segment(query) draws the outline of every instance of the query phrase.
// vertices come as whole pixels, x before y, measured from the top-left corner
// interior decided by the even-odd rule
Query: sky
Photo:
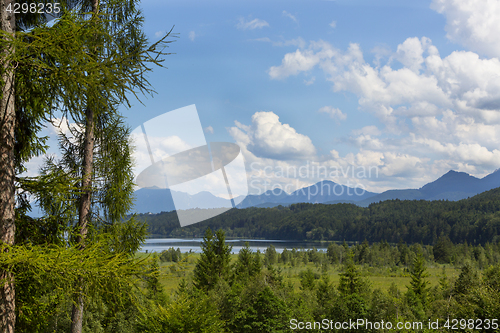
[[[250,193],[257,194],[267,189],[280,188],[290,191],[326,179],[353,187],[357,185],[375,193],[391,189],[419,188],[450,170],[463,171],[480,178],[500,168],[500,2],[495,0],[448,0],[416,1],[401,0],[273,1],[179,1],[143,0],[141,5],[145,18],[144,28],[150,42],[155,42],[172,29],[174,42],[169,45],[163,68],[154,68],[148,79],[158,94],[142,98],[142,103],[132,99],[132,107],[121,109],[132,129],[164,113],[195,104],[206,142],[231,142],[239,145],[246,165]],[[167,156],[195,146],[186,133],[166,129],[156,137],[158,142],[156,154]],[[32,171],[41,159],[31,161]],[[137,156],[140,161],[148,160],[148,156]]]

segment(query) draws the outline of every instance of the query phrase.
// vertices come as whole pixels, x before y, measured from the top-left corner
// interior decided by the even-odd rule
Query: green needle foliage
[[[428,288],[427,287],[429,283],[426,279],[429,275],[426,273],[425,260],[422,254],[420,252],[415,258],[413,262],[413,268],[410,275],[411,279],[410,283],[412,291],[424,302],[427,295]]]
[[[131,286],[136,285],[145,271],[141,261],[132,258],[146,235],[145,225],[132,219],[122,224],[121,219],[131,206],[132,180],[128,137],[129,131],[117,111],[120,104],[129,104],[128,96],[154,92],[145,77],[153,65],[161,65],[164,49],[173,40],[168,40],[170,33],[150,46],[141,30],[143,18],[137,8],[138,1],[104,1],[99,13],[89,14],[86,2],[64,1],[62,14],[51,27],[39,16],[17,16],[19,30],[13,35],[0,30],[0,50],[12,50],[2,53],[2,62],[15,66],[15,100],[16,116],[14,161],[17,175],[25,171],[24,165],[30,158],[44,154],[47,149],[47,138],[39,137],[38,133],[57,112],[81,125],[86,123],[86,109],[91,105],[96,111],[96,162],[94,166],[93,209],[93,227],[90,240],[82,252],[72,245],[69,227],[74,223],[81,191],[81,158],[78,132],[72,139],[61,137],[61,146],[65,153],[62,161],[48,160],[38,177],[17,177],[18,208],[16,212],[16,246],[1,248],[0,265],[5,272],[13,272],[16,279],[17,323],[22,330],[33,332],[42,331],[44,317],[38,309],[61,309],[54,304],[72,299],[66,295],[81,294],[93,302],[107,294],[108,303],[122,303]],[[27,216],[30,209],[29,201],[35,197],[46,214],[43,218],[34,219]],[[0,66],[1,75],[5,68]],[[114,297],[116,302],[108,301]]]
[[[222,230],[218,230],[214,235],[208,227],[205,233],[203,241],[201,245],[202,249],[202,253],[195,267],[194,272],[193,284],[198,290],[208,291],[214,288],[220,279],[228,279],[229,275],[229,269],[230,257],[232,246],[225,244],[225,234]]]

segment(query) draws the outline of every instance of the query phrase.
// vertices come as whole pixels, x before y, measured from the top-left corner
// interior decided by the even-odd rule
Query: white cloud
[[[373,61],[376,66],[376,67],[380,67],[382,59],[389,58],[392,54],[392,53],[389,47],[384,45],[378,45],[373,48],[370,52],[374,54],[374,59]]]
[[[155,37],[159,38],[165,35],[166,32],[161,30],[156,32],[155,33]]]
[[[40,173],[40,169],[43,165],[45,161],[47,156],[44,154],[44,155],[32,157],[28,162],[23,165],[26,169],[26,171],[21,175],[24,177],[34,177],[39,175]]]
[[[426,168],[425,164],[426,160],[418,157],[405,154],[401,154],[389,152],[384,154],[384,166],[380,169],[382,174],[389,177],[402,177],[406,178],[408,177],[419,176],[425,172]]]
[[[192,30],[189,34],[189,36],[188,36],[191,41],[194,41],[196,36],[196,33],[193,31]]]
[[[205,133],[208,133],[213,134],[214,132],[214,130],[212,126],[209,126],[204,128]]]
[[[140,131],[134,131],[131,135],[132,144],[134,148],[132,156],[136,164],[134,170],[134,174],[137,175],[152,164],[152,161],[157,162],[167,157],[186,150],[194,148],[177,136],[160,137],[148,135],[147,137],[148,141],[147,143],[144,138],[144,134]],[[151,156],[147,144],[148,142],[151,151]]]
[[[337,121],[341,120],[345,120],[347,117],[347,115],[343,113],[340,109],[329,106],[324,106],[317,111],[321,113],[326,113],[330,115],[331,118],[337,120]]]
[[[482,58],[476,53],[469,51],[456,51],[443,58],[430,39],[411,37],[402,42],[393,54],[386,47],[371,51],[377,54],[373,65],[366,63],[360,45],[352,44],[345,50],[337,49],[325,41],[311,41],[308,47],[285,54],[280,65],[270,67],[268,72],[270,79],[282,79],[303,74],[307,78],[313,69],[321,69],[335,92],[349,92],[357,95],[360,109],[372,113],[385,127],[368,126],[352,131],[353,137],[346,139],[364,154],[368,151],[382,155],[380,169],[383,177],[395,177],[417,187],[440,176],[452,168],[459,171],[473,172],[478,176],[483,176],[500,167],[500,151],[497,147],[500,139],[500,96],[500,60],[496,58]],[[342,158],[335,149],[336,154],[331,154],[336,161],[368,163],[369,159],[347,154]],[[390,185],[393,181],[383,178],[369,184],[380,189],[383,184]]]
[[[236,127],[229,128],[229,132],[240,146],[246,147],[251,153],[257,157],[271,158],[281,160],[301,159],[313,156],[316,151],[309,137],[299,133],[288,124],[283,124],[279,121],[279,117],[274,112],[260,112],[256,112],[252,117],[252,124],[247,126],[235,121]]]
[[[303,71],[307,71],[311,69],[319,63],[320,59],[310,50],[302,51],[297,49],[295,53],[287,53],[282,61],[282,65],[278,66],[274,66],[269,69],[268,73],[272,79],[283,79],[291,75],[295,75]]]
[[[298,133],[288,125],[280,123],[277,115],[271,112],[258,112],[253,115],[251,125],[245,125],[235,121],[236,126],[228,129],[229,133],[240,147],[250,168],[249,175],[250,192],[254,194],[260,194],[270,189],[277,188],[290,192],[326,179],[352,187],[357,186],[371,191],[380,192],[388,189],[401,188],[417,188],[438,178],[428,171],[429,158],[405,152],[398,152],[397,146],[387,150],[391,146],[382,139],[371,137],[380,135],[381,131],[374,126],[367,126],[361,130],[359,138],[366,140],[357,153],[349,153],[342,156],[337,150],[333,149],[326,156],[318,156],[309,138]],[[437,165],[433,165],[438,175],[444,174],[451,163],[445,159],[439,161]],[[302,152],[292,149],[297,147],[304,147]],[[461,169],[469,166],[466,164],[461,164]],[[407,143],[403,142],[401,147]]]
[[[271,66],[268,72],[271,79],[281,79],[304,72],[308,72],[318,65],[325,72],[332,83],[335,91],[349,91],[358,95],[360,104],[364,109],[372,111],[385,121],[394,121],[395,114],[402,116],[413,114],[437,115],[444,109],[452,107],[463,113],[473,114],[477,117],[495,118],[495,113],[486,111],[500,109],[500,82],[496,79],[500,74],[500,61],[496,59],[481,59],[474,52],[456,51],[442,59],[436,49],[426,37],[421,39],[411,38],[399,45],[395,56],[405,67],[393,70],[388,64],[381,67],[373,67],[364,61],[362,52],[357,44],[351,44],[347,51],[340,51],[324,41],[311,42],[309,48],[304,50],[299,49],[285,55],[280,66]]]
[[[289,18],[295,22],[296,23],[298,22],[295,16],[285,10],[282,12],[283,16],[285,16]]]
[[[333,21],[328,25],[332,28],[336,28],[337,23],[335,22],[337,21]]]
[[[72,122],[69,122],[67,118],[63,117],[61,118],[55,118],[51,119],[51,125],[53,125],[49,127],[51,134],[57,134],[55,135],[63,134],[71,138],[73,137],[72,133],[82,132],[83,128],[80,124]]]
[[[338,151],[333,149],[330,152],[331,156],[335,159],[338,159],[340,156]]]
[[[445,29],[449,39],[465,46],[474,51],[493,57],[500,57],[500,41],[498,37],[500,34],[500,25],[498,22],[500,15],[500,3],[496,0],[468,0],[464,1],[456,0],[432,0],[431,8],[440,13],[445,15],[447,23]]]
[[[247,21],[243,18],[239,18],[239,23],[235,26],[239,29],[244,30],[252,30],[269,26],[268,22],[256,18],[250,21]]]
[[[396,58],[406,67],[417,73],[419,72],[421,68],[424,61],[423,54],[424,51],[430,42],[428,38],[424,37],[420,40],[415,37],[406,39],[402,44],[398,45],[396,54]]]

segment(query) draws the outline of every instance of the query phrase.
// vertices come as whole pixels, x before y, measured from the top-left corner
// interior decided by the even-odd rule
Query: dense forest
[[[231,246],[227,244],[222,229],[214,233],[207,229],[202,246],[203,251],[195,263],[193,270],[187,274],[183,267],[190,256],[172,248],[161,253],[158,259],[177,274],[179,282],[166,309],[160,308],[147,314],[150,324],[145,327],[147,332],[290,332],[298,330],[313,330],[319,332],[387,332],[476,331],[493,332],[499,330],[498,316],[500,309],[500,271],[498,247],[489,245],[486,251],[482,246],[454,245],[441,239],[439,246],[407,245],[403,243],[393,246],[384,241],[370,246],[367,242],[350,247],[345,244],[330,244],[327,252],[291,249],[278,254],[272,245],[263,253],[253,252],[247,247],[242,248],[236,258],[230,255]],[[373,287],[373,277],[378,275],[388,279],[395,276],[406,276],[404,284],[392,282],[385,288]],[[453,255],[455,266],[441,265],[443,249]],[[430,270],[438,271],[438,281],[430,285]],[[457,274],[449,275],[450,270],[454,270]],[[163,289],[158,289],[157,294],[164,293]]]
[[[137,218],[148,223],[150,235],[166,237],[201,237],[207,227],[225,230],[227,237],[238,237],[297,240],[356,241],[380,242],[384,240],[391,243],[405,242],[412,243],[435,244],[441,236],[448,238],[454,243],[485,244],[489,242],[495,243],[500,241],[500,187],[467,199],[454,202],[450,201],[411,201],[391,200],[372,204],[365,209],[352,204],[293,204],[287,207],[234,209],[213,218],[191,226],[180,228],[175,212],[165,212],[158,214],[139,214]]]

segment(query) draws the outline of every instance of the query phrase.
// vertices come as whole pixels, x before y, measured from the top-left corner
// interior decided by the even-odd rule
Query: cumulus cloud
[[[332,28],[336,28],[337,23],[335,22],[337,21],[333,21],[328,25]]]
[[[247,21],[243,18],[239,18],[239,23],[235,26],[239,29],[244,30],[250,30],[259,29],[264,27],[268,27],[270,25],[264,20],[258,19],[256,18],[250,21]]]
[[[339,109],[331,106],[324,106],[317,111],[321,113],[326,113],[333,119],[337,120],[337,121],[341,120],[345,120],[347,117],[348,116]]]
[[[461,113],[467,113],[484,119],[496,117],[488,110],[496,110],[500,104],[500,81],[496,79],[500,74],[500,62],[497,58],[483,59],[473,52],[459,51],[454,52],[442,59],[437,49],[428,38],[410,38],[400,44],[394,56],[404,67],[395,70],[388,64],[381,67],[375,67],[365,62],[359,45],[352,43],[346,51],[340,51],[325,41],[311,42],[309,48],[286,54],[280,66],[271,66],[268,73],[271,79],[283,79],[302,72],[306,73],[316,67],[321,68],[328,76],[328,80],[332,82],[334,91],[349,91],[358,95],[360,106],[375,113],[385,121],[393,121],[395,116],[422,115],[439,115],[444,109],[453,108]]]
[[[214,132],[214,130],[212,126],[209,126],[204,128],[205,133],[208,133],[213,134]]]
[[[366,190],[381,192],[388,189],[401,187],[401,178],[409,175],[413,178],[404,183],[403,188],[420,187],[426,182],[434,180],[426,168],[424,159],[409,153],[387,152],[382,151],[383,146],[382,139],[371,137],[381,134],[375,126],[366,126],[360,134],[367,141],[361,145],[357,154],[350,153],[343,155],[333,148],[326,156],[319,155],[308,137],[299,133],[289,125],[280,123],[278,116],[272,112],[258,112],[253,115],[250,126],[236,121],[234,127],[228,128],[229,133],[240,147],[250,168],[249,177],[250,193],[257,194],[275,188],[279,188],[289,192],[328,179],[337,183],[353,187],[357,186]]]
[[[349,92],[357,95],[360,109],[374,114],[385,127],[368,126],[352,131],[352,135],[347,141],[363,152],[373,152],[373,156],[381,155],[380,171],[383,176],[401,178],[410,184],[416,181],[430,181],[448,171],[451,166],[455,170],[471,172],[479,178],[500,167],[498,144],[500,131],[500,60],[496,58],[483,58],[473,51],[455,51],[443,57],[428,37],[410,37],[403,41],[392,54],[385,48],[371,51],[379,54],[372,65],[366,62],[360,45],[353,43],[345,50],[338,49],[326,41],[310,41],[308,47],[285,54],[280,64],[269,68],[268,72],[270,79],[282,79],[303,74],[307,78],[312,70],[322,70],[331,84],[334,92]],[[357,161],[357,154],[342,156],[337,154],[336,161]],[[322,111],[340,115],[332,109]],[[368,159],[358,158],[366,163]],[[385,57],[386,63],[381,63]]]
[[[415,37],[406,39],[402,44],[398,45],[396,55],[397,60],[401,62],[405,67],[417,73],[419,72],[421,68],[424,61],[423,55],[424,51],[430,43],[430,40],[424,36],[421,40]]]
[[[377,68],[380,66],[383,59],[385,59],[389,58],[392,54],[392,53],[389,47],[384,45],[378,45],[373,48],[372,48],[370,52],[374,55],[374,59],[373,62]]]
[[[433,0],[430,7],[446,17],[446,27],[447,37],[451,40],[461,44],[474,51],[493,57],[500,57],[500,40],[497,38],[500,34],[500,26],[497,21],[500,16],[500,3],[495,0],[469,0],[465,1],[455,0]]]
[[[136,165],[135,164],[134,172],[136,176],[146,168],[150,166],[153,162],[157,162],[167,157],[192,148],[190,145],[177,136],[158,137],[147,135],[147,143],[145,140],[144,134],[140,131],[134,131],[130,137],[134,147],[132,155]]]
[[[310,50],[303,51],[301,50],[297,50],[293,53],[286,54],[280,66],[274,66],[270,68],[268,73],[272,79],[283,79],[291,75],[295,75],[300,72],[307,71],[311,69],[318,64],[320,59]]]
[[[265,112],[256,112],[252,117],[252,124],[247,126],[235,121],[236,127],[229,128],[229,132],[240,146],[245,146],[251,153],[257,157],[273,158],[279,160],[301,159],[314,156],[316,150],[312,143],[311,139],[305,135],[299,133],[288,124],[282,124],[279,119],[278,115],[272,112]]]

